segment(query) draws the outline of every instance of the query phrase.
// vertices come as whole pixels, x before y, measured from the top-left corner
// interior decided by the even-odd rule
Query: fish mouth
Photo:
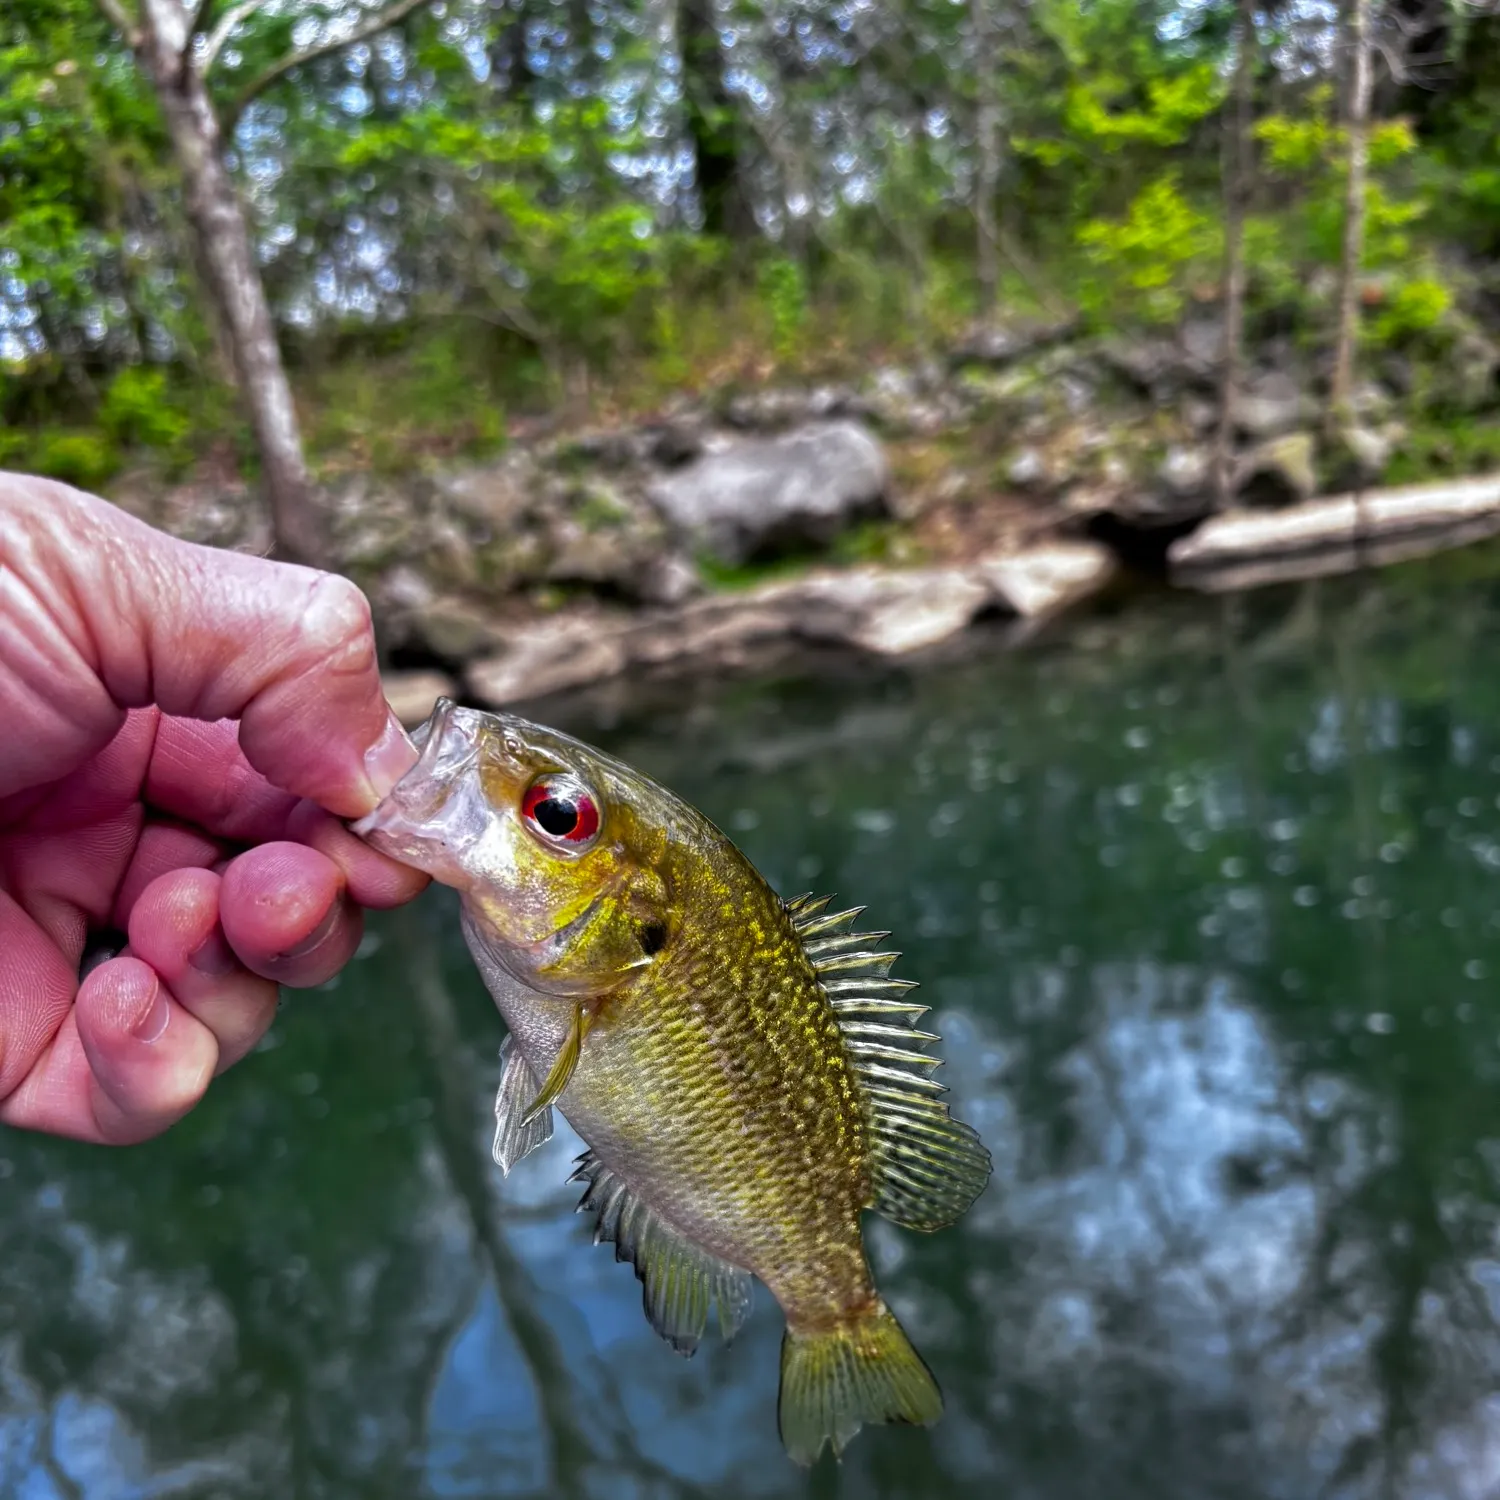
[[[410,739],[419,752],[417,760],[371,813],[350,824],[350,830],[360,838],[409,832],[411,824],[428,820],[442,809],[458,776],[474,761],[478,747],[474,727],[464,721],[470,716],[449,698],[439,698],[428,719],[411,734]]]

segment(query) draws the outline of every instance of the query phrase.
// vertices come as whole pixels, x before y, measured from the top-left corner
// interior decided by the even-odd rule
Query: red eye
[[[596,801],[580,784],[569,779],[543,777],[529,787],[523,798],[522,813],[525,820],[548,841],[579,845],[590,843],[599,830],[600,817]]]

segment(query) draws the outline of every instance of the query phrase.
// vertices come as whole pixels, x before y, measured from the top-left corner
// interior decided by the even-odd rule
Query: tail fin
[[[937,1422],[943,1411],[942,1397],[934,1379],[893,1316],[881,1302],[859,1320],[822,1333],[800,1335],[787,1328],[782,1345],[779,1421],[781,1437],[791,1459],[810,1466],[830,1441],[837,1456],[865,1423],[900,1422],[925,1425]]]

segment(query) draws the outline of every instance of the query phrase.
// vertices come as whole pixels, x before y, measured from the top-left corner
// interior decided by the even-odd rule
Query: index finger
[[[167,713],[203,720],[236,719],[246,759],[272,783],[349,818],[369,812],[416,757],[383,696],[368,603],[355,584],[334,574],[177,541],[101,501],[60,484],[0,475],[0,520],[6,565],[16,580],[14,624],[40,640],[66,642],[67,653],[53,652],[48,662],[77,681],[52,681],[57,694],[98,701],[100,690],[121,709],[156,703]]]

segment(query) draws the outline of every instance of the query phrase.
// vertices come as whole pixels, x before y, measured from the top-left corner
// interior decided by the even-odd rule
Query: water
[[[499,1022],[463,953],[450,904],[439,897],[373,926],[362,957],[336,985],[290,1000],[269,1039],[186,1124],[150,1147],[115,1154],[0,1134],[0,1495],[21,1500],[271,1496],[992,1496],[1016,1500],[1346,1497],[1465,1500],[1500,1494],[1500,822],[1500,592],[1454,562],[1236,602],[1163,599],[1012,652],[994,643],[946,666],[707,688],[694,697],[609,693],[548,709],[668,781],[732,830],[783,891],[837,889],[894,930],[943,1034],[956,1105],[993,1147],[996,1181],[959,1228],[923,1238],[871,1221],[869,1241],[882,1287],[940,1377],[950,1409],[940,1428],[863,1433],[842,1466],[802,1477],[779,1454],[774,1408],[780,1316],[764,1292],[740,1341],[683,1362],[646,1328],[635,1280],[575,1219],[565,1132],[503,1181],[487,1160]]]

